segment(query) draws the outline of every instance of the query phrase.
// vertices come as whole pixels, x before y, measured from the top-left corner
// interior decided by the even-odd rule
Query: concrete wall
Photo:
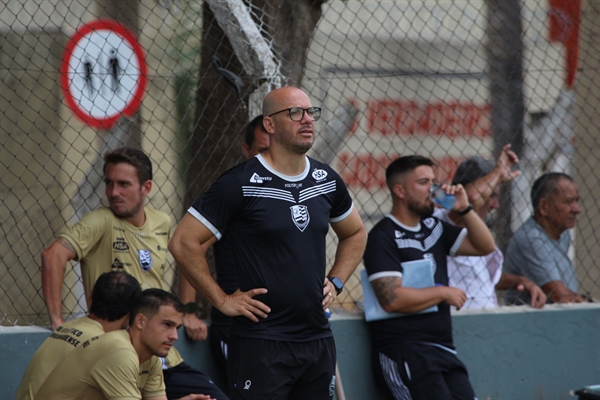
[[[568,399],[570,391],[588,385],[600,383],[600,304],[586,304],[585,305],[547,306],[544,310],[538,311],[523,307],[506,307],[486,312],[466,311],[457,312],[454,316],[454,335],[459,357],[466,364],[479,399],[534,400]],[[374,386],[370,365],[369,335],[368,328],[361,316],[342,317],[335,314],[332,318],[332,326],[336,339],[341,379],[348,400],[378,400],[383,398],[380,391]],[[50,331],[35,327],[0,327],[0,399],[12,399],[28,361],[39,345],[48,335]],[[176,345],[189,364],[197,366],[215,379],[218,383],[222,381],[215,371],[206,342],[195,343],[183,338]]]

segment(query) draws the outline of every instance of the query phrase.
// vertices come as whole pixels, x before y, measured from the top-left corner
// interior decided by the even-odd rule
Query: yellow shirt
[[[17,391],[16,400],[32,400],[39,388],[50,373],[68,354],[82,343],[90,338],[104,334],[101,324],[87,317],[83,317],[78,319],[66,322],[57,328],[40,346],[30,361]]]
[[[133,400],[164,395],[165,389],[160,359],[156,356],[141,364],[137,354],[131,343],[128,332],[124,330],[119,330],[94,337],[84,342],[64,358],[48,376],[34,397],[37,400],[74,400],[78,399],[95,400],[117,399],[122,400]]]
[[[75,225],[59,235],[69,241],[75,249],[80,263],[84,289],[87,298],[90,294],[94,284],[101,274],[113,270],[123,270],[137,279],[143,289],[152,288],[169,289],[163,279],[168,251],[167,247],[170,236],[171,220],[167,214],[145,206],[146,222],[142,227],[138,228],[115,216],[109,208],[102,207],[87,214]],[[178,351],[172,348],[165,362],[168,367],[173,367],[184,361]]]
[[[166,213],[145,207],[146,219],[144,226],[138,228],[115,216],[109,208],[103,207],[86,214],[79,222],[59,236],[68,240],[75,248],[82,272],[84,289],[87,296],[91,291],[94,284],[101,274],[112,270],[123,270],[133,276],[140,282],[142,289],[153,288],[159,288],[164,289],[165,284],[162,279],[165,269],[168,242],[170,235],[171,220]]]

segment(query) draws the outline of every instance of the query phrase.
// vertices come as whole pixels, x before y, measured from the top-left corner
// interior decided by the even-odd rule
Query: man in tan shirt
[[[30,361],[21,382],[16,395],[16,400],[32,400],[45,379],[56,366],[73,350],[89,339],[116,330],[125,328],[128,324],[130,311],[141,292],[140,284],[133,276],[121,271],[112,271],[100,275],[93,288],[89,315],[81,318],[63,323],[40,346]]]
[[[85,293],[89,294],[92,286],[101,273],[111,270],[122,270],[137,278],[143,289],[152,288],[167,289],[163,280],[172,219],[165,213],[145,206],[145,201],[152,188],[152,164],[146,153],[136,148],[124,147],[105,154],[104,172],[105,192],[110,207],[102,207],[87,214],[76,224],[62,233],[42,254],[42,289],[53,330],[63,323],[61,312],[62,305],[61,290],[68,261],[75,260],[80,262]],[[185,363],[177,350],[173,349],[163,361],[166,387],[169,398],[179,398],[190,393],[210,394],[219,400],[227,398],[214,384],[207,375]],[[206,340],[207,326],[193,312],[183,314],[183,324],[189,337],[194,340]]]
[[[124,400],[145,399],[166,400],[165,386],[161,372],[161,360],[157,357],[166,357],[178,338],[177,329],[182,325],[183,305],[174,295],[160,289],[147,289],[142,294],[132,311],[128,330],[118,330],[88,339],[65,357],[48,376],[33,399],[54,400],[73,400],[77,399],[96,400],[115,399]],[[211,400],[209,395],[187,395],[181,400]]]

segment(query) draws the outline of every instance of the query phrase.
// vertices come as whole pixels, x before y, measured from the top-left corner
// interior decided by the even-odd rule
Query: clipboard
[[[416,313],[387,313],[380,305],[368,278],[367,271],[364,269],[360,271],[364,306],[365,318],[367,322],[407,316],[438,311],[437,305],[425,309]],[[403,269],[402,286],[414,288],[425,288],[435,286],[431,261],[427,259],[411,261],[401,263]]]

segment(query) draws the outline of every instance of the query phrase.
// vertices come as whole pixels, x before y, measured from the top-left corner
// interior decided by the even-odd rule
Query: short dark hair
[[[435,164],[431,159],[418,155],[412,155],[408,156],[404,156],[400,157],[391,163],[386,169],[386,182],[391,191],[394,184],[393,180],[398,176],[406,173],[412,171],[418,167],[424,165],[433,167]]]
[[[140,183],[141,184],[153,178],[152,165],[151,161],[147,155],[140,149],[131,147],[121,147],[105,154],[104,159],[103,173],[106,173],[107,164],[112,164],[127,163],[135,167],[137,172],[137,176]]]
[[[547,197],[551,193],[558,191],[558,181],[561,179],[566,179],[570,181],[570,182],[574,182],[573,178],[565,173],[555,172],[551,172],[542,175],[534,182],[531,191],[531,199],[534,212],[538,210],[540,199]]]
[[[454,175],[452,183],[454,185],[460,184],[464,186],[477,180],[490,173],[494,168],[494,164],[491,160],[485,159],[479,156],[471,156],[462,161],[459,165]]]
[[[92,290],[91,300],[90,313],[101,319],[108,321],[115,321],[127,315],[131,310],[137,301],[142,292],[139,282],[134,277],[123,271],[111,271],[102,274],[95,283]]]
[[[184,304],[174,295],[161,289],[151,288],[143,291],[139,297],[130,314],[130,325],[133,325],[136,315],[141,313],[150,318],[159,312],[160,307],[169,305],[174,307],[176,311],[183,313],[184,311]]]
[[[245,139],[245,144],[250,148],[251,148],[254,142],[255,138],[255,131],[256,127],[260,125],[264,131],[264,126],[262,125],[263,121],[263,116],[262,114],[257,116],[249,122],[246,128]]]

